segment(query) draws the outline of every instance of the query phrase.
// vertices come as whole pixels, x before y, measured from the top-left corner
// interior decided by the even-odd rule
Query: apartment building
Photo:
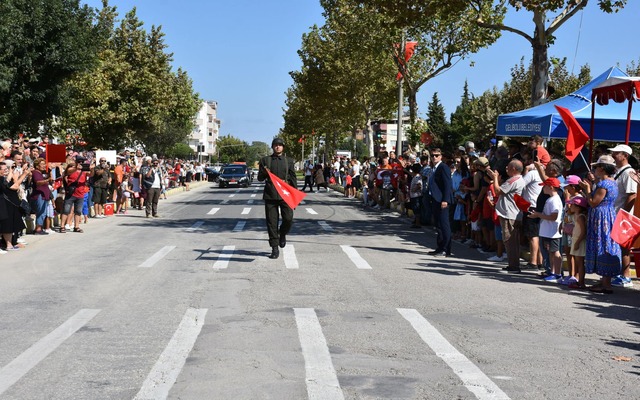
[[[216,152],[216,142],[219,135],[221,122],[217,117],[217,111],[218,105],[216,101],[203,101],[199,110],[195,118],[195,126],[188,140],[189,145],[197,155],[197,158],[202,161],[208,161]]]

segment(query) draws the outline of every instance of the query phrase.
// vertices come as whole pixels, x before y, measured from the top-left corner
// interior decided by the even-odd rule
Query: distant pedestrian
[[[158,159],[153,159],[150,157],[146,157],[143,165],[141,168],[140,172],[145,190],[146,194],[145,205],[146,217],[159,217],[158,210],[158,203],[162,187],[162,174],[159,165]]]
[[[296,174],[294,166],[294,159],[287,157],[284,153],[284,141],[280,138],[275,138],[272,142],[272,155],[263,157],[259,163],[258,181],[265,181],[265,186],[263,196],[265,203],[265,210],[267,227],[269,238],[269,244],[272,249],[269,258],[275,259],[279,257],[279,247],[283,249],[286,245],[286,236],[290,231],[293,221],[293,211],[282,198],[276,189],[274,184],[269,177],[267,169],[273,174],[289,184],[296,189],[297,185]],[[282,224],[278,227],[279,219],[280,215],[282,218]]]

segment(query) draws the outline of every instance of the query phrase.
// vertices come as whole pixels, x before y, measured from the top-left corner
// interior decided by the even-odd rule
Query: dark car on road
[[[236,164],[228,165],[222,168],[221,172],[218,178],[219,187],[222,188],[231,186],[246,187],[250,186],[250,180],[249,173],[248,169],[246,165]]]

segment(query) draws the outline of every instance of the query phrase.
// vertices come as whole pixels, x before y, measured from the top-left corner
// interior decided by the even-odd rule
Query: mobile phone
[[[533,150],[532,154],[533,160],[534,161],[539,161],[538,158],[538,152],[537,150]]]
[[[90,171],[90,166],[91,168],[90,164],[83,163],[82,165],[81,163],[81,171]]]

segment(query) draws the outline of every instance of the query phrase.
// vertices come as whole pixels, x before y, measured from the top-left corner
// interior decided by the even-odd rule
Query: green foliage
[[[443,147],[453,145],[453,144],[447,142],[449,131],[449,124],[446,119],[446,114],[443,106],[440,102],[436,91],[435,92],[430,103],[428,104],[427,121],[429,131],[433,136],[433,142],[432,146]]]
[[[63,112],[66,107],[67,94],[64,89],[64,82],[76,74],[91,68],[95,61],[102,32],[100,25],[94,25],[94,10],[85,5],[81,6],[79,0],[3,0],[0,4],[0,132],[7,134],[14,134],[18,131],[24,131],[35,134],[41,122]]]
[[[116,9],[105,4],[98,17],[99,24],[108,35],[102,44],[98,65],[94,69],[78,75],[67,84],[72,97],[68,111],[64,116],[63,125],[80,131],[89,144],[101,148],[120,148],[137,144],[144,146],[149,153],[163,154],[173,148],[175,144],[185,141],[193,128],[193,118],[201,104],[197,94],[193,92],[192,81],[182,69],[173,72],[171,67],[172,55],[167,53],[161,28],[152,26],[150,32],[143,30],[143,22],[138,19],[135,8],[128,12],[117,28],[115,24],[117,16]]]
[[[240,139],[234,137],[230,135],[219,137],[216,143],[217,154],[216,157],[216,162],[224,163],[239,162],[247,162],[247,152],[248,144]]]
[[[195,154],[192,148],[188,144],[184,143],[175,143],[173,147],[166,151],[165,155],[170,158],[191,159]]]

